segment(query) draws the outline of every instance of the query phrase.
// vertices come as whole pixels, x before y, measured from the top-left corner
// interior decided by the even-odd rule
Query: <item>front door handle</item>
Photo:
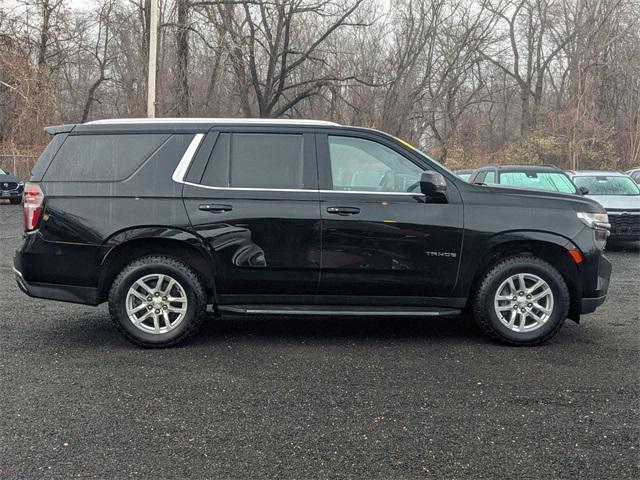
[[[327,213],[331,214],[335,214],[343,216],[355,215],[359,213],[360,213],[360,209],[356,207],[328,207],[327,209]]]
[[[206,211],[214,213],[220,213],[227,212],[232,210],[232,206],[231,205],[219,204],[201,204],[198,208],[202,211]]]

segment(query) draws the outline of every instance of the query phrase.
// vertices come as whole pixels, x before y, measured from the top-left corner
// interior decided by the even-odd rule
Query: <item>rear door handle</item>
[[[232,210],[232,206],[231,205],[219,204],[201,204],[198,208],[202,211],[206,211],[214,213],[220,213],[227,212]]]
[[[327,209],[327,213],[331,214],[335,214],[343,216],[355,215],[359,213],[360,213],[360,209],[356,207],[328,207]]]

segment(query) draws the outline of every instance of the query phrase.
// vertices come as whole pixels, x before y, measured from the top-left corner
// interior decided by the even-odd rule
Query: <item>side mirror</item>
[[[433,171],[427,171],[422,173],[420,180],[420,189],[423,194],[428,196],[441,195],[445,193],[446,189],[446,181],[443,175],[437,172]]]
[[[578,187],[578,192],[582,195],[586,195],[590,192],[589,191],[586,187],[580,186],[582,187]]]

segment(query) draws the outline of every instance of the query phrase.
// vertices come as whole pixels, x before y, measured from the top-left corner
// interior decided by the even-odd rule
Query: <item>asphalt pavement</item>
[[[2,204],[0,208],[0,479],[142,478],[253,479],[635,479],[640,478],[640,251],[637,245],[624,245],[607,253],[615,267],[608,302],[594,314],[584,317],[580,325],[568,321],[554,340],[537,348],[512,348],[491,342],[463,319],[227,317],[208,321],[195,340],[170,350],[142,350],[123,340],[112,325],[105,305],[95,308],[27,298],[16,286],[11,268],[13,253],[21,241],[21,207]]]

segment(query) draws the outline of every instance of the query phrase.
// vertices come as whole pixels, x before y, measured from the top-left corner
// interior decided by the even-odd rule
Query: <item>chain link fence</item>
[[[6,154],[0,153],[0,169],[10,174],[18,177],[24,181],[28,180],[31,174],[31,171],[39,155],[27,154]]]

